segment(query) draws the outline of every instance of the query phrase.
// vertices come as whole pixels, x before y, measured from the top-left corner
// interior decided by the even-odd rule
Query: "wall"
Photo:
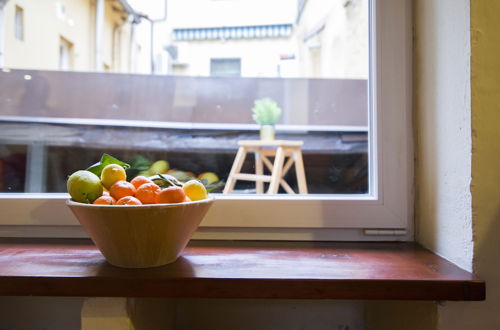
[[[80,329],[80,313],[83,302],[83,298],[75,297],[0,297],[0,329],[5,330],[33,330],[37,329],[58,330],[76,330]]]
[[[487,282],[487,300],[482,303],[467,305],[467,319],[473,319],[470,325],[478,329],[500,329],[500,265],[498,261],[498,255],[500,235],[500,150],[500,80],[500,22],[497,15],[500,11],[500,1],[473,0],[471,6],[472,59],[471,63],[472,73],[472,185],[471,183],[474,244],[474,272]]]
[[[94,71],[95,31],[95,7],[94,2],[87,0],[34,1],[24,0],[10,0],[5,7],[5,68],[21,69],[59,70],[59,48],[62,37],[72,45],[72,56],[70,70],[81,71]],[[117,2],[110,2],[106,1],[103,44],[103,59],[110,68],[117,72],[127,72],[129,59],[130,25],[122,20],[124,13],[113,10],[113,7],[118,8]],[[24,9],[24,40],[20,41],[14,38],[15,11],[16,5]],[[64,7],[64,13],[58,12],[56,4]],[[120,33],[114,31],[116,25]]]
[[[500,184],[500,131],[498,127],[500,120],[499,98],[500,84],[498,77],[500,73],[500,24],[496,16],[500,9],[500,3],[486,0],[448,0],[444,1],[420,0],[415,5],[416,28],[415,75],[416,85],[417,175],[417,195],[416,212],[418,227],[418,240],[426,246],[468,270],[472,270],[487,283],[486,302],[446,302],[437,308],[437,330],[496,329],[500,328],[500,267],[498,263],[498,241],[500,237]]]
[[[280,54],[287,54],[294,53],[294,48],[292,42],[287,38],[269,38],[267,39],[218,40],[201,41],[177,42],[179,53],[179,62],[187,64],[183,71],[177,71],[173,74],[178,74],[194,76],[210,76],[210,59],[237,58],[241,59],[241,77],[267,77],[292,76],[294,72],[282,72],[279,74],[278,67],[281,63],[280,58]]]
[[[471,147],[470,61],[469,0],[417,0],[414,5],[415,30],[414,73],[415,91],[414,95],[416,148],[416,176],[417,180],[416,209],[417,227],[416,234],[420,243],[467,270],[472,270],[472,213],[470,188],[471,172]]]
[[[472,270],[473,243],[472,234],[472,196],[470,191],[471,171],[471,148],[470,43],[470,17],[469,0],[415,0],[414,5],[414,85],[414,111],[416,147],[416,199],[415,203],[416,233],[417,240],[424,246],[455,263],[466,270]],[[463,329],[452,326],[453,320],[463,323],[464,303],[447,302],[431,310],[435,315],[436,322],[431,329]]]
[[[73,44],[73,68],[77,70],[89,70],[89,54],[87,50],[91,41],[87,33],[81,33],[88,31],[90,22],[88,1],[82,0],[73,0],[59,1],[65,7],[66,13],[63,17],[57,14],[55,2],[41,1],[13,0],[8,2],[5,11],[6,25],[5,66],[11,68],[22,68],[59,70],[59,51],[60,37],[64,38]],[[14,19],[16,4],[24,9],[24,41],[14,39]]]
[[[168,299],[136,299],[132,301],[131,319],[137,329],[202,329],[206,330],[217,329],[230,329],[249,330],[253,329],[268,330],[282,329],[299,330],[313,329],[318,330],[361,330],[365,329],[363,318],[363,303],[356,301],[307,300],[273,300],[223,299],[176,299],[173,306]],[[89,303],[85,298],[43,297],[0,297],[0,330],[22,330],[45,329],[55,330],[102,329],[129,329],[130,322],[125,309],[119,305],[127,302],[119,298],[102,298]],[[174,310],[174,318],[168,317],[161,310]],[[106,303],[106,299],[114,299],[114,303]],[[104,319],[103,313],[114,316]],[[80,322],[80,310],[85,318]],[[160,322],[150,323],[153,319]],[[97,329],[96,324],[101,325]]]
[[[495,15],[500,11],[500,3],[486,0],[473,0],[469,9],[469,0],[415,0],[415,116],[417,144],[416,149],[416,179],[417,190],[416,213],[418,227],[416,231],[419,242],[466,269],[472,269],[487,282],[487,298],[486,302],[456,303],[445,302],[437,307],[431,303],[386,304],[373,306],[368,321],[377,313],[368,329],[408,329],[409,324],[416,329],[462,330],[469,329],[498,329],[500,325],[500,267],[498,261],[498,243],[500,235],[499,219],[500,215],[500,173],[498,169],[500,161],[500,131],[497,126],[500,121],[499,97],[500,77],[500,23]],[[428,320],[421,319],[419,324],[415,325],[411,316],[412,310],[424,311],[418,315],[428,315]],[[281,316],[296,315],[294,308],[287,308]],[[394,317],[384,322],[379,319],[383,314]],[[195,303],[192,308],[198,308]]]
[[[307,0],[293,35],[297,46],[298,68],[298,76],[309,77],[364,79],[368,78],[368,48],[369,42],[368,29],[369,19],[368,0],[335,1]]]

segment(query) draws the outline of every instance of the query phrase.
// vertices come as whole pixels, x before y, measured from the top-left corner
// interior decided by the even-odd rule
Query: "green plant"
[[[276,102],[268,98],[261,98],[263,99],[258,99],[254,101],[254,106],[252,109],[253,114],[253,118],[258,124],[263,125],[274,125],[279,119],[281,115],[282,110],[281,109]]]

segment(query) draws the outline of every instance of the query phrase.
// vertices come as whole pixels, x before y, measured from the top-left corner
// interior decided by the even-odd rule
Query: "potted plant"
[[[253,118],[257,123],[261,125],[260,132],[260,140],[274,140],[275,136],[275,126],[274,126],[279,119],[282,111],[276,102],[268,98],[262,98],[254,101],[254,107],[252,108]]]

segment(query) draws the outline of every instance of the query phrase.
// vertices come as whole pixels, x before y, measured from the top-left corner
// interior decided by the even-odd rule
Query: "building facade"
[[[3,67],[17,69],[85,71],[133,72],[132,59],[137,48],[134,44],[134,27],[139,21],[139,17],[125,1],[81,0],[41,0],[37,1],[29,0],[10,0],[4,5],[2,27],[4,40],[3,51]]]

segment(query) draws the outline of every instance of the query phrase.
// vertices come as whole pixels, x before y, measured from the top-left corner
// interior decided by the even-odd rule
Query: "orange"
[[[158,203],[180,203],[184,202],[186,195],[181,187],[173,186],[171,186],[160,191],[157,199]]]
[[[136,198],[132,196],[125,196],[123,197],[117,201],[115,205],[142,205],[141,201]]]
[[[185,198],[183,202],[191,202],[191,199],[187,196],[185,196]]]
[[[118,200],[126,196],[132,196],[136,193],[136,189],[132,183],[122,180],[113,184],[109,190],[111,196]]]
[[[142,185],[146,183],[152,183],[153,181],[148,178],[144,176],[138,176],[136,177],[135,177],[130,181],[135,187],[137,189]]]
[[[137,190],[135,194],[135,197],[140,200],[143,204],[152,204],[156,203],[157,197],[159,193],[161,190],[159,186],[152,182],[150,183],[145,183],[140,186]]]
[[[112,205],[116,203],[116,200],[108,194],[107,195],[103,194],[103,195],[96,199],[93,203],[93,204],[106,205]]]

